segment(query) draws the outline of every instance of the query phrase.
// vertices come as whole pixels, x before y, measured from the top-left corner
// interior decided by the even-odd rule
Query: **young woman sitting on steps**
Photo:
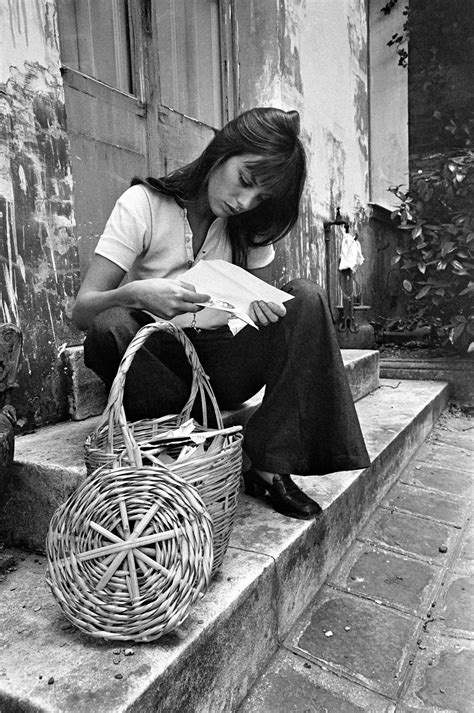
[[[296,224],[305,177],[305,153],[299,137],[299,114],[272,108],[256,108],[243,113],[220,130],[196,160],[166,176],[133,181],[114,206],[74,305],[74,318],[79,327],[86,329],[85,362],[110,387],[126,348],[138,330],[153,319],[149,313],[180,325],[193,343],[221,408],[230,408],[246,400],[265,386],[263,402],[246,427],[243,447],[252,467],[244,473],[245,491],[258,498],[268,493],[274,508],[285,515],[301,519],[315,518],[322,508],[293,482],[289,474],[315,475],[366,467],[369,462],[323,290],[310,280],[296,279],[281,287],[295,298],[283,304],[255,300],[250,315],[261,329],[229,321],[229,313],[197,305],[210,297],[179,279],[196,261],[218,259],[233,262],[268,282],[275,244]],[[189,394],[191,368],[178,342],[168,334],[153,334],[137,353],[127,375],[124,404],[129,421],[180,412]]]

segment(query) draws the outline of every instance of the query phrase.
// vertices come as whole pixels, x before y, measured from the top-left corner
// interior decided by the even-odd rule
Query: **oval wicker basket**
[[[209,437],[205,442],[210,444],[206,451],[181,461],[166,464],[167,468],[194,486],[201,496],[212,518],[214,527],[214,556],[213,575],[220,567],[227,549],[235,516],[242,468],[242,429],[240,425],[224,429],[221,413],[208,378],[203,369],[192,343],[180,328],[169,322],[163,321],[150,323],[141,328],[129,345],[123,357],[111,388],[106,408],[96,428],[88,437],[85,444],[85,461],[88,473],[106,465],[112,468],[136,462],[142,464],[160,464],[159,458],[154,457],[155,446],[164,433],[179,426],[190,419],[191,411],[199,394],[204,426],[197,424],[193,433]],[[150,335],[160,331],[169,332],[181,343],[192,368],[192,381],[189,398],[180,413],[155,419],[145,419],[131,423],[127,422],[123,405],[123,397],[126,375],[136,353]],[[218,431],[223,432],[211,442],[210,436],[216,433],[216,429],[207,428],[207,415],[208,399],[212,406]],[[190,440],[179,439],[168,443],[167,453],[175,457],[183,445],[194,443]]]
[[[112,640],[152,641],[173,630],[184,621],[192,604],[204,593],[210,581],[212,565],[212,521],[198,493],[193,487],[163,467],[130,467],[113,470],[102,468],[86,478],[84,482],[54,514],[50,524],[46,542],[48,583],[65,616],[82,631],[92,636]]]

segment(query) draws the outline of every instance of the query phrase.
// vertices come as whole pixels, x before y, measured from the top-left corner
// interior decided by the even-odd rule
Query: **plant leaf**
[[[474,292],[474,282],[470,282],[468,286],[458,294],[462,295],[469,294],[469,293]]]
[[[426,285],[421,288],[421,290],[416,294],[415,298],[416,300],[420,300],[421,299],[428,294],[430,290],[430,286],[428,285]]]
[[[455,249],[456,245],[453,241],[451,241],[444,239],[441,245],[441,253],[442,257],[444,257],[450,252]]]
[[[461,335],[464,331],[465,327],[465,323],[460,323],[454,328],[453,335],[453,341],[456,341]]]

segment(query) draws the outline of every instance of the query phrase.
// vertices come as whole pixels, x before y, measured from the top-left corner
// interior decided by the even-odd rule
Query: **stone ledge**
[[[382,356],[380,360],[380,374],[382,378],[410,380],[421,380],[425,379],[448,382],[450,386],[450,399],[461,406],[474,407],[474,358],[452,357],[448,358],[436,357],[431,358],[387,357]]]
[[[102,413],[106,404],[107,396],[104,384],[96,374],[84,365],[83,346],[72,346],[65,349],[61,356],[66,376],[66,387],[69,417],[74,420],[82,420]]]
[[[279,639],[284,636],[314,596],[378,503],[428,434],[447,401],[446,385],[433,382],[382,382],[380,388],[357,403],[358,414],[372,461],[370,468],[298,480],[305,490],[322,504],[324,515],[312,523],[283,518],[265,503],[241,494],[236,522],[223,566],[203,599],[196,604],[183,627],[154,643],[131,645],[135,655],[124,657],[120,645],[93,640],[68,625],[44,582],[44,558],[25,554],[16,571],[9,574],[1,593],[5,613],[2,636],[7,653],[0,682],[0,708],[3,713],[15,713],[26,710],[48,713],[73,710],[78,713],[147,713],[153,711],[179,711],[183,713],[236,710],[259,673],[277,649]]]
[[[106,390],[103,383],[96,374],[85,366],[82,346],[67,347],[62,354],[62,358],[66,379],[66,386],[69,416],[73,420],[83,420],[101,414],[105,407],[107,400]],[[378,351],[366,349],[343,349],[342,353],[344,362],[349,370],[354,373],[355,377],[351,382],[354,388],[353,393],[355,401],[377,386],[378,382]],[[371,373],[371,382],[364,385],[364,379]]]
[[[79,484],[86,474],[84,462],[84,443],[87,436],[97,427],[100,417],[96,416],[84,420],[63,422],[40,429],[35,433],[16,438],[16,460],[9,472],[3,500],[0,504],[0,539],[8,543],[42,551],[49,521],[54,511]],[[379,382],[378,371],[378,351],[348,350],[342,353],[354,400],[359,400],[376,388]],[[222,412],[225,425],[245,424],[259,405],[263,396],[263,390],[234,410]]]

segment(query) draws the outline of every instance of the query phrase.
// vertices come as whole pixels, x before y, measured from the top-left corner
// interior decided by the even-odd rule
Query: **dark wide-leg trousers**
[[[264,401],[245,427],[244,450],[255,468],[271,472],[314,475],[366,467],[369,461],[324,292],[314,282],[296,279],[283,288],[295,298],[285,303],[287,315],[276,323],[256,330],[248,325],[234,337],[228,328],[197,332],[191,328],[185,330],[196,350],[221,408],[230,408],[248,399],[265,386]],[[189,395],[191,369],[180,344],[169,333],[152,334],[136,354],[126,377],[124,404],[128,420],[136,420],[180,412]],[[99,314],[87,335],[84,347],[86,365],[95,371],[110,388],[125,350],[139,328],[152,319],[141,311],[124,308],[111,308]]]

